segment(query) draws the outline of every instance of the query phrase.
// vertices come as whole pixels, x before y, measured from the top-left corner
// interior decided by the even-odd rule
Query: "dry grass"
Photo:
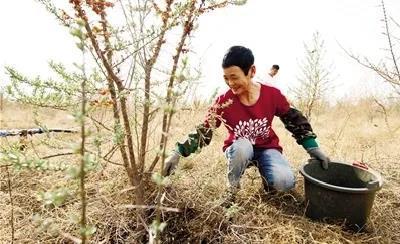
[[[349,161],[362,158],[373,168],[381,172],[385,180],[384,188],[377,194],[366,232],[356,233],[347,230],[340,225],[312,221],[304,216],[303,178],[297,173],[297,184],[294,190],[285,194],[270,195],[260,191],[261,183],[256,168],[249,168],[244,176],[237,206],[227,211],[218,206],[225,188],[226,163],[221,148],[225,133],[224,129],[219,129],[210,146],[204,148],[202,152],[181,161],[180,168],[172,178],[164,202],[166,206],[179,208],[181,212],[164,212],[163,217],[168,224],[163,233],[164,243],[400,243],[400,235],[398,231],[400,224],[400,130],[396,130],[400,125],[400,112],[392,108],[389,118],[391,132],[388,128],[382,115],[376,112],[374,106],[365,104],[358,106],[337,107],[314,118],[313,125],[323,149],[337,160]],[[68,187],[73,191],[77,189],[76,183],[65,178],[65,173],[61,171],[43,171],[24,170],[11,172],[14,207],[15,237],[16,243],[70,243],[67,234],[76,235],[77,231],[74,219],[79,209],[79,199],[73,194],[60,207],[44,207],[36,197],[38,192],[61,187]],[[97,231],[91,238],[92,243],[137,243],[135,228],[136,220],[133,210],[121,208],[122,204],[132,204],[132,193],[123,168],[110,164],[102,163],[100,167],[89,174],[87,182],[89,204],[88,209],[89,222],[96,225]],[[11,234],[9,222],[11,209],[5,168],[1,168],[0,203],[0,243],[9,243]],[[33,123],[30,108],[6,103],[5,109],[1,114],[1,128],[32,127]],[[292,162],[293,170],[297,170],[307,158],[306,153],[283,128],[280,121],[276,119],[275,127],[285,151],[286,157]],[[204,111],[184,111],[175,118],[173,133],[170,143],[183,137],[204,117]],[[78,139],[75,135],[53,135],[49,138],[45,135],[35,136],[27,153],[37,153],[43,156],[54,153],[42,144],[43,139],[57,146],[63,147]],[[62,113],[40,110],[40,117],[48,126],[69,127],[75,122],[70,117]],[[33,218],[34,213],[39,213],[45,219],[53,221],[47,231],[42,231]],[[61,161],[67,164],[78,163],[74,157],[67,156],[62,158],[55,158],[54,162]],[[4,148],[14,140],[1,138],[0,145]],[[149,223],[153,217],[153,213],[149,212]]]

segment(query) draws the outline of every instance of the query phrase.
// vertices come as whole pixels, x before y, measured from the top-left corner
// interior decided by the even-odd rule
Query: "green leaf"
[[[125,134],[124,135],[124,131],[121,125],[120,124],[116,124],[118,125],[115,125],[114,129],[113,142],[118,145],[123,143]]]
[[[82,27],[85,25],[85,21],[82,19],[81,18],[77,18],[76,21],[77,24]]]
[[[80,39],[84,38],[83,37],[83,33],[81,29],[77,28],[72,28],[70,31],[70,33],[71,35],[76,37]]]
[[[76,46],[82,51],[84,51],[85,47],[83,42],[78,42],[77,44],[76,42]]]
[[[43,201],[44,205],[48,205],[61,206],[70,195],[71,195],[68,189],[64,188],[60,188],[53,191],[51,191],[43,192],[39,193],[38,198],[40,201]]]
[[[167,223],[163,222],[161,223],[157,220],[153,220],[152,225],[151,223],[151,228],[157,233],[161,233],[165,228],[167,225]]]
[[[71,179],[75,179],[79,178],[80,174],[80,168],[77,166],[71,166],[67,169],[66,173],[67,178]]]
[[[91,154],[87,153],[85,153],[84,158],[84,168],[85,172],[87,172],[96,169],[98,165],[98,163],[95,159],[95,156]]]
[[[80,215],[77,213],[73,213],[69,216],[69,220],[74,224],[79,224],[80,222]]]
[[[158,185],[162,185],[163,183],[164,178],[160,173],[156,172],[152,174],[152,178],[153,182],[154,182]]]
[[[231,3],[234,5],[240,6],[246,4],[247,2],[247,0],[233,0]]]
[[[80,234],[85,236],[87,237],[92,235],[96,232],[96,228],[97,227],[88,225],[85,227],[80,229]]]
[[[227,209],[226,208],[225,216],[229,218],[231,218],[238,214],[239,212],[242,208],[240,207],[235,203],[234,204]]]

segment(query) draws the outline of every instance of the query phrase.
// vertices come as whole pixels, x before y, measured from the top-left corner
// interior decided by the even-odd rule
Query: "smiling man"
[[[227,196],[224,202],[224,206],[228,207],[234,202],[236,194],[240,187],[240,179],[247,167],[254,164],[258,167],[265,191],[287,191],[295,186],[295,178],[288,162],[282,154],[282,148],[279,143],[279,139],[271,126],[275,116],[280,117],[286,128],[292,133],[298,144],[304,147],[310,156],[320,161],[323,168],[328,169],[329,158],[320,150],[315,140],[316,136],[307,120],[301,112],[291,107],[285,98],[278,89],[252,81],[257,69],[254,65],[254,57],[251,50],[242,46],[233,46],[227,52],[222,60],[223,77],[229,88],[224,94],[218,97],[215,103],[211,106],[204,122],[196,127],[196,131],[190,134],[184,143],[177,143],[175,148],[167,159],[163,171],[164,175],[170,175],[178,165],[180,157],[187,157],[198,149],[210,143],[212,136],[213,129],[218,127],[222,124],[226,127],[228,134],[224,142],[223,150],[227,159],[228,175],[228,185]]]

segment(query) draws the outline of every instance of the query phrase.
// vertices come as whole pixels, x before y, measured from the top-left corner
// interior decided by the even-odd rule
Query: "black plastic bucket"
[[[364,169],[348,164],[337,162],[329,163],[329,170],[324,170],[318,162],[311,162],[301,167],[300,172],[304,177],[305,181],[304,188],[305,186],[306,210],[305,215],[312,219],[325,219],[344,220],[349,227],[362,229],[366,223],[372,207],[376,192],[381,189],[383,182],[382,177],[376,171]]]

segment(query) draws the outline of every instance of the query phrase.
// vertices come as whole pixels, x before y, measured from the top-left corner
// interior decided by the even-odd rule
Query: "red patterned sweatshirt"
[[[204,146],[209,144],[211,140],[213,130],[222,124],[228,129],[228,134],[224,142],[223,151],[232,144],[237,138],[248,138],[255,148],[274,148],[282,152],[282,148],[279,143],[279,139],[271,126],[273,120],[275,116],[280,117],[285,126],[293,135],[299,144],[306,148],[319,146],[315,141],[316,136],[313,132],[311,126],[305,117],[297,110],[291,107],[284,95],[276,88],[261,84],[260,96],[255,104],[248,106],[241,103],[238,97],[229,90],[222,95],[218,97],[213,105],[209,110],[205,120],[202,124],[196,127],[196,132],[189,134],[188,139],[182,143],[177,142],[176,149],[182,156],[187,156]]]

